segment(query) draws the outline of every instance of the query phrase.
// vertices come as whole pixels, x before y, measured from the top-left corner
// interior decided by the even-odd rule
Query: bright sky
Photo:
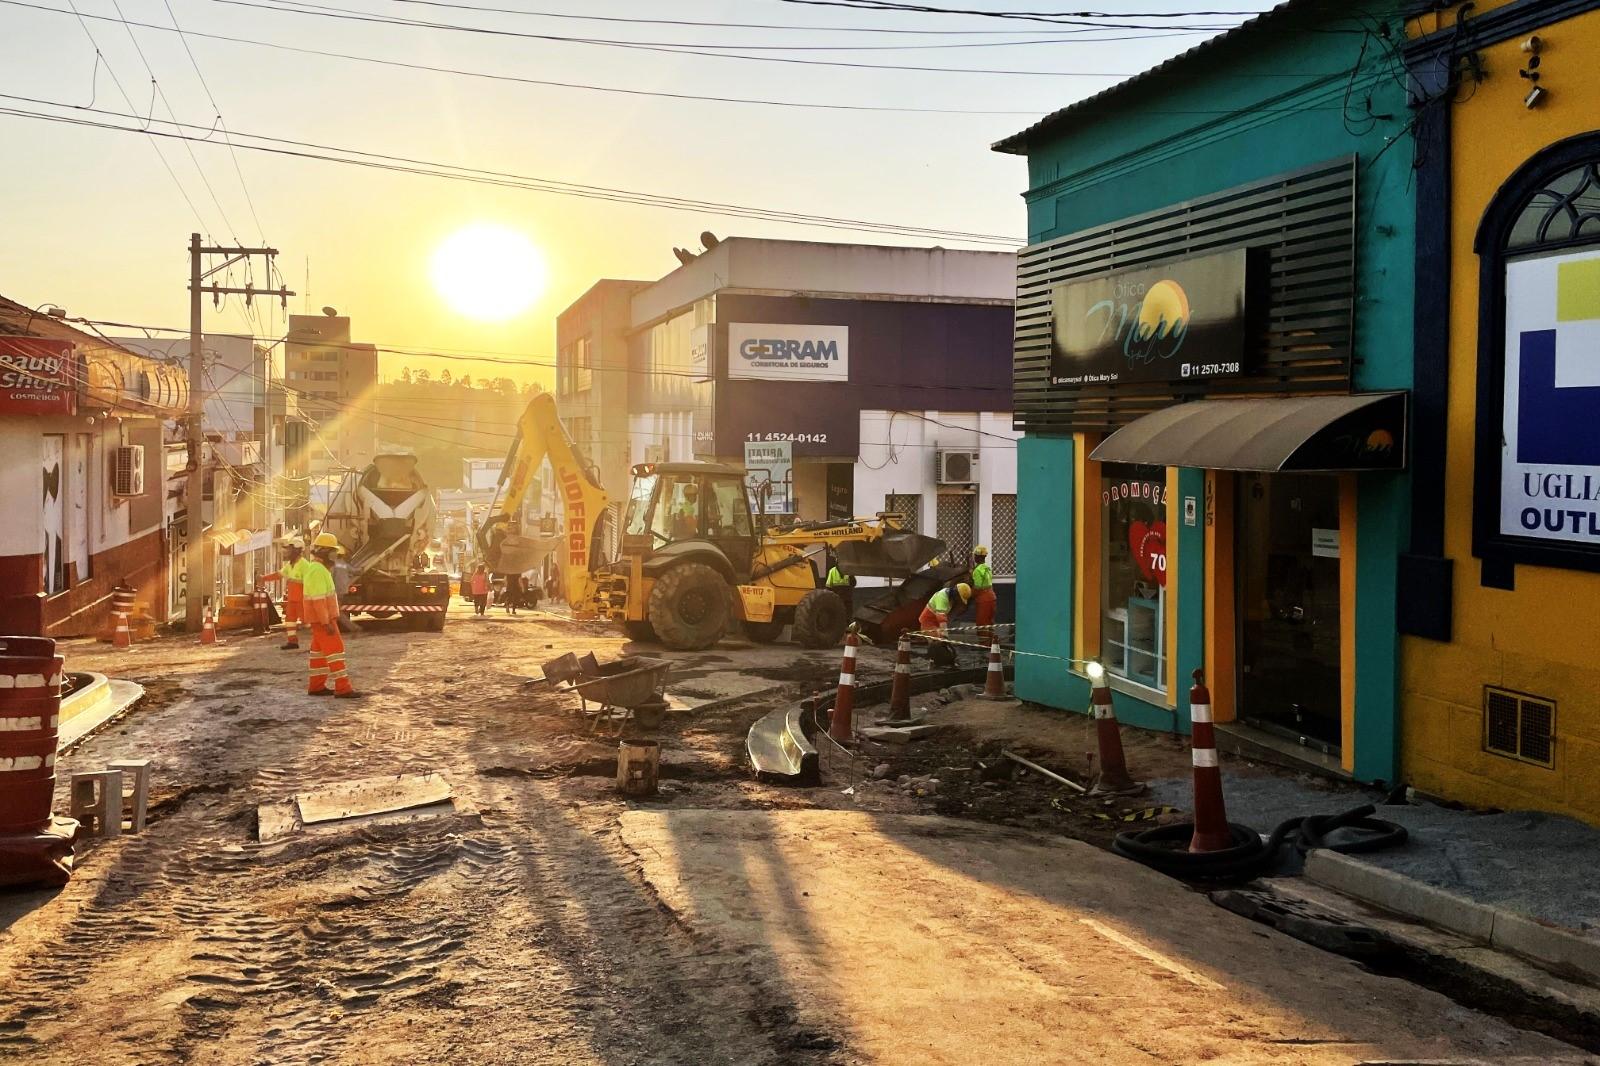
[[[142,112],[209,128],[216,113],[178,34],[71,16],[71,11],[169,27],[176,18],[230,130],[564,182],[810,214],[1021,237],[1024,164],[987,146],[1051,110],[1115,83],[1116,77],[973,74],[813,65],[816,61],[1112,74],[1139,72],[1207,35],[1140,29],[1076,29],[1011,19],[863,10],[770,0],[316,0],[25,0],[58,13],[0,1],[0,38],[7,42],[0,107],[72,115],[16,96],[129,113],[112,75]],[[173,178],[147,137],[2,114],[6,232],[0,244],[0,293],[30,305],[54,301],[76,316],[186,327],[187,240],[191,231],[277,246],[287,285],[311,300],[352,316],[355,339],[387,345],[554,359],[554,316],[600,277],[657,278],[676,266],[672,246],[698,247],[698,233],[957,246],[963,242],[858,233],[451,181],[237,149],[258,228],[227,147],[159,140]],[[458,230],[485,225],[509,228],[532,244],[548,278],[542,294],[503,322],[471,318],[439,291],[433,254]],[[204,38],[201,33],[457,70],[657,92],[855,105],[1014,112],[1010,114],[949,114],[814,110],[617,94],[420,71]],[[749,46],[760,61],[330,19],[330,10],[538,34],[684,46]],[[931,0],[936,6],[1057,11],[1084,7],[1130,13],[1129,23],[1185,24],[1136,16],[1194,8],[1171,0],[1029,0]],[[403,365],[549,381],[546,371],[384,356],[386,378]],[[252,325],[237,307],[208,308],[207,329],[282,334],[277,310]],[[709,27],[557,18],[555,14],[710,22]],[[1259,11],[1269,0],[1232,0],[1207,7]],[[78,112],[77,118],[134,125],[121,116]],[[733,21],[795,28],[732,29]],[[964,33],[875,33],[867,28]],[[1214,27],[1239,18],[1187,19]]]

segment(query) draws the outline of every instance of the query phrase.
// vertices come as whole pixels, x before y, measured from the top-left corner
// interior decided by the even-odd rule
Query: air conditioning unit
[[[141,445],[124,445],[114,448],[112,455],[112,493],[114,497],[125,498],[145,495],[145,447]]]
[[[943,485],[967,485],[976,484],[979,479],[979,453],[975,451],[941,451],[936,451],[937,467],[937,483]]]

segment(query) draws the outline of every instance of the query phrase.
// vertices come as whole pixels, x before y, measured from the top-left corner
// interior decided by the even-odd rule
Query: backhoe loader
[[[544,392],[533,397],[522,416],[504,471],[494,514],[479,532],[479,544],[491,569],[499,572],[542,551],[556,551],[568,603],[576,617],[616,620],[634,639],[654,639],[673,649],[696,650],[712,646],[736,620],[754,642],[772,642],[790,624],[797,642],[814,649],[838,644],[850,621],[843,601],[823,586],[814,558],[826,547],[835,550],[841,570],[851,575],[896,578],[912,574],[946,551],[943,542],[901,529],[901,518],[892,514],[760,531],[753,518],[743,469],[710,461],[635,465],[614,561],[599,559],[605,521],[611,521],[610,499],[593,470],[585,464],[559,420],[554,399]],[[532,479],[545,458],[550,460],[564,512],[564,532],[545,543],[505,532],[515,522]]]

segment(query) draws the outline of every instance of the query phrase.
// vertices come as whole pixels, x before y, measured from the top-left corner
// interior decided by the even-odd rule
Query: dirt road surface
[[[984,1061],[1077,1061],[1052,1049],[1096,1046],[1141,1062],[1204,1047],[1219,1061],[1358,1061],[1353,1045],[1273,1042],[1336,1039],[1374,1048],[1549,1056],[1559,1046],[1241,924],[1184,889],[1087,849],[980,823],[834,823],[809,842],[804,836],[817,808],[928,809],[903,796],[827,788],[797,792],[752,781],[743,762],[744,729],[775,702],[831,684],[838,653],[730,644],[677,660],[669,690],[690,706],[663,726],[663,789],[652,801],[625,802],[614,793],[615,741],[591,738],[573,699],[524,682],[563,651],[623,654],[620,634],[539,615],[475,620],[461,614],[440,634],[369,630],[348,640],[350,670],[364,700],[306,697],[303,655],[278,650],[276,639],[232,635],[214,649],[172,637],[122,653],[84,642],[64,645],[71,669],[105,671],[146,685],[146,703],[60,759],[61,777],[120,758],[149,757],[156,765],[154,805],[146,832],[80,846],[77,875],[63,891],[0,894],[0,1057],[39,1063],[408,1063],[785,1064],[946,1061],[927,1056],[1002,1023],[1046,1042],[1019,1060],[983,1053]],[[258,842],[256,809],[313,788],[381,774],[440,772],[474,815]],[[1229,1034],[1201,1042],[1197,986],[1078,918],[1090,917],[1228,987]],[[897,996],[924,1002],[898,1043],[885,1033],[887,961],[910,954],[949,962],[899,973]],[[1131,907],[1071,910],[1071,903],[1137,882],[1171,915],[1136,915]],[[648,821],[650,813],[709,810],[759,818],[718,845],[712,823]],[[717,863],[750,860],[759,851],[761,880],[731,902],[746,873]],[[887,676],[887,656],[866,653],[861,674]],[[1232,929],[1220,949],[1196,938],[1213,926]],[[717,920],[715,907],[736,906],[745,926]],[[1293,972],[1333,974],[1297,987]],[[1309,989],[1352,998],[1323,1004]],[[1054,939],[1026,940],[1030,922]],[[834,986],[860,985],[846,1003]],[[1116,975],[1103,989],[1089,975]]]

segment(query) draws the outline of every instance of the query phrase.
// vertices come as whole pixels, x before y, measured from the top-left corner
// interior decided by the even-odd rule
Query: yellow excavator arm
[[[592,573],[596,528],[607,512],[610,499],[586,466],[558,417],[556,402],[549,393],[535,394],[518,420],[517,435],[509,451],[491,513],[478,532],[479,546],[493,569],[507,536],[495,537],[498,526],[516,523],[541,464],[548,458],[553,471],[564,514],[564,530],[555,549],[569,605],[580,618],[594,613],[595,581]]]

